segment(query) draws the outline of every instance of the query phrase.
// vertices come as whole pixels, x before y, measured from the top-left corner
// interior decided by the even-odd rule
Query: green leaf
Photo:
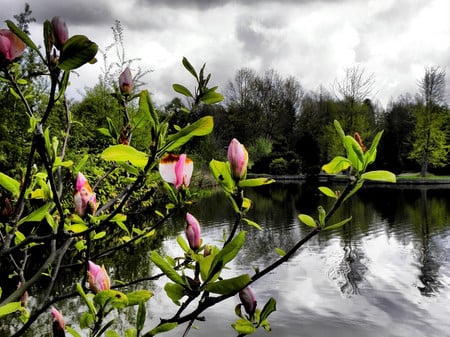
[[[90,312],[83,312],[79,318],[80,326],[81,329],[90,328],[88,327],[92,326],[95,321],[95,316]]]
[[[192,93],[184,86],[180,84],[173,84],[173,86],[172,86],[174,91],[183,95],[187,97],[193,97]]]
[[[69,71],[77,68],[93,60],[98,50],[97,44],[89,40],[86,36],[80,35],[74,35],[67,40],[64,44],[63,49],[59,58],[58,67],[63,70]]]
[[[322,170],[329,174],[336,174],[350,167],[352,163],[347,158],[340,156],[335,156],[329,163],[322,166]]]
[[[120,337],[120,336],[117,332],[112,330],[108,330],[107,332],[106,330],[105,337]]]
[[[345,196],[344,201],[345,201],[355,194],[363,185],[364,181],[363,179],[359,179],[356,183],[353,189]]]
[[[317,225],[315,221],[311,216],[304,214],[299,214],[298,217],[300,220],[302,222],[308,226],[316,229]]]
[[[285,256],[286,254],[286,252],[282,249],[279,248],[275,248],[275,251],[281,256]]]
[[[247,179],[240,181],[239,182],[239,186],[242,187],[255,187],[270,184],[275,182],[276,181],[270,178],[254,178],[252,179]]]
[[[224,98],[223,95],[214,91],[210,90],[211,91],[208,91],[201,96],[201,101],[205,103],[206,104],[214,104],[223,101]]]
[[[93,303],[91,299],[89,299],[83,289],[82,285],[79,283],[77,283],[76,287],[78,292],[82,298],[85,302],[89,309],[89,312],[85,312],[85,314],[89,314],[89,313],[93,316],[94,316],[98,313],[97,312]],[[81,328],[83,328],[82,326]]]
[[[261,322],[267,320],[268,316],[273,312],[276,311],[276,301],[275,299],[271,297],[265,305],[262,310],[260,316],[260,320]]]
[[[20,182],[12,178],[1,172],[0,173],[0,186],[1,186],[12,194],[14,198],[18,197],[20,193]]]
[[[19,231],[17,230],[16,229],[15,234],[14,243],[17,245],[24,240],[25,240],[25,235]]]
[[[166,276],[174,282],[180,285],[185,286],[186,286],[186,282],[184,280],[168,262],[163,258],[155,251],[152,251],[150,255],[150,259],[161,269]]]
[[[248,274],[244,274],[233,278],[217,281],[213,283],[208,283],[204,288],[204,290],[209,292],[223,295],[227,295],[235,293],[244,288],[251,282],[251,278]]]
[[[153,294],[150,290],[140,289],[142,290],[137,290],[126,294],[128,298],[128,305],[130,306],[139,304],[141,302],[145,302],[149,300],[153,295]]]
[[[371,145],[369,149],[366,153],[366,162],[365,164],[366,166],[374,162],[376,158],[377,151],[377,147],[382,136],[383,132],[384,131],[381,131],[377,133],[373,140]]]
[[[88,226],[86,224],[82,223],[75,223],[77,224],[70,225],[66,227],[66,230],[75,233],[79,233],[84,231],[88,229]]]
[[[97,233],[93,236],[93,240],[97,240],[102,238],[106,236],[106,231],[102,231],[98,233]]]
[[[225,192],[232,193],[235,187],[235,182],[231,174],[230,167],[228,162],[218,161],[214,159],[210,161],[209,166],[211,172],[217,182],[221,185]]]
[[[189,141],[192,137],[197,136],[204,136],[209,134],[212,132],[214,124],[212,116],[204,116],[193,123],[185,127],[175,134],[172,134],[167,137],[167,144],[161,149],[165,152],[169,152],[177,149]]]
[[[143,301],[139,303],[139,305],[136,320],[136,327],[137,331],[141,331],[143,328],[145,323],[146,317],[146,307],[144,302]]]
[[[358,161],[355,161],[354,166],[359,170],[361,169],[364,162],[364,154],[360,145],[355,139],[354,137],[350,136],[346,136],[346,140],[349,144],[356,155]]]
[[[123,337],[138,337],[136,328],[129,328],[125,331],[125,336]]]
[[[105,306],[108,302],[112,307],[117,308],[123,308],[127,306],[128,306],[128,297],[122,292],[115,290],[102,290],[104,291],[99,291],[94,297],[94,303],[98,304],[100,306]]]
[[[195,69],[187,59],[186,57],[183,57],[182,62],[183,66],[198,80],[198,76]]]
[[[339,222],[335,224],[324,227],[325,230],[329,230],[336,229],[341,227],[347,223],[352,220],[352,217],[350,217],[346,219]]]
[[[39,222],[43,220],[45,216],[49,211],[53,204],[52,202],[46,204],[39,208],[20,220],[17,225],[19,226],[24,223],[27,222]]]
[[[237,320],[236,321],[232,326],[239,334],[246,335],[254,333],[256,330],[256,329],[251,322],[246,319],[242,318],[241,318]]]
[[[66,329],[68,333],[69,332],[73,337],[82,337],[81,334],[80,334],[72,328],[71,327],[66,325]],[[113,335],[108,335],[108,333],[105,335],[108,337],[117,337]]]
[[[158,127],[159,123],[159,118],[157,113],[155,109],[150,95],[148,91],[149,90],[143,90],[139,95],[139,110],[145,117],[150,123],[152,128],[155,129]]]
[[[211,268],[210,266],[209,274],[205,282],[209,281],[219,271],[229,262],[234,259],[237,254],[241,248],[245,240],[245,236],[246,232],[245,231],[241,231],[216,255],[211,263]]]
[[[202,281],[206,281],[207,279],[211,280],[215,280],[220,275],[209,275],[212,262],[216,256],[212,255],[208,255],[199,261],[200,270],[200,274]]]
[[[155,335],[160,333],[167,332],[177,327],[178,324],[176,322],[170,323],[163,323],[159,325],[155,328],[153,329],[149,332],[142,336],[145,337],[151,337]]]
[[[110,138],[113,138],[110,132],[109,129],[105,128],[97,128],[97,131],[101,134]]]
[[[373,171],[370,171],[362,174],[361,177],[362,179],[375,181],[386,182],[395,183],[396,181],[396,176],[392,172],[383,170],[377,170]]]
[[[21,309],[21,305],[20,301],[18,302],[11,302],[6,304],[2,306],[0,306],[0,317],[2,317],[10,314],[20,310]]]
[[[185,288],[178,284],[169,282],[165,284],[164,289],[167,295],[176,305],[180,305],[179,301],[185,294]]]
[[[326,196],[332,198],[337,199],[337,196],[335,192],[329,188],[325,186],[320,186],[322,187],[319,187],[320,192],[321,192]]]
[[[188,252],[190,251],[190,248],[188,244],[184,238],[180,235],[177,237],[177,241],[179,245],[183,250],[183,251]]]
[[[118,145],[114,145],[110,146],[103,151],[101,155],[101,159],[119,162],[125,162],[129,161],[133,165],[140,168],[144,168],[148,161],[148,155],[145,153],[137,150],[131,146],[127,145],[120,144]]]
[[[262,229],[259,224],[249,219],[245,218],[241,219],[247,223],[247,224],[256,228],[259,230],[263,230]]]

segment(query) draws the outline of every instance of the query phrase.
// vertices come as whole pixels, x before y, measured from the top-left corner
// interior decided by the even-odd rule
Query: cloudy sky
[[[206,70],[212,73],[211,82],[224,90],[228,81],[232,80],[238,69],[249,67],[262,74],[272,68],[284,77],[294,76],[306,90],[317,90],[321,85],[328,89],[336,79],[342,78],[345,68],[361,65],[367,74],[374,74],[376,99],[384,106],[391,100],[406,92],[417,93],[417,80],[423,76],[425,67],[440,66],[447,71],[447,88],[450,88],[449,19],[449,0],[274,0],[270,1],[260,0],[233,1],[229,0],[140,0],[119,1],[111,0],[30,0],[22,2],[18,0],[0,0],[0,18],[2,22],[23,10],[25,2],[29,3],[37,22],[31,26],[32,38],[41,44],[42,21],[58,15],[65,19],[69,27],[69,35],[84,34],[104,49],[114,41],[111,26],[119,19],[124,29],[124,40],[127,58],[140,58],[132,66],[153,71],[144,78],[157,103],[164,104],[176,95],[170,85],[177,82],[193,86],[191,80],[180,64],[184,55],[198,68],[206,62]],[[104,65],[100,56],[98,64],[81,67],[79,78],[72,76],[72,95],[94,85]]]

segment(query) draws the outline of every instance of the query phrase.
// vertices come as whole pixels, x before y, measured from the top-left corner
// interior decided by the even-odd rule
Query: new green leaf
[[[86,36],[80,35],[74,35],[65,42],[59,60],[58,66],[59,68],[67,71],[75,69],[93,60],[98,50],[97,44],[89,40]]]
[[[133,165],[137,167],[141,168],[145,167],[148,161],[148,156],[146,153],[139,151],[131,146],[127,145],[120,144],[118,145],[114,145],[110,146],[102,152],[101,157],[102,159],[107,160],[119,162],[129,162]]]

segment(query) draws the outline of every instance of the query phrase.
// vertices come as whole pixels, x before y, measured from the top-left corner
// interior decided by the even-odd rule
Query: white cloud
[[[327,87],[337,78],[343,74],[344,69],[357,63],[364,67],[368,74],[374,73],[377,97],[383,104],[405,92],[415,93],[417,89],[416,81],[423,75],[424,68],[428,66],[443,66],[450,77],[449,36],[449,6],[447,0],[413,1],[376,0],[364,1],[352,0],[320,1],[267,1],[257,0],[244,2],[228,1],[206,2],[201,0],[195,1],[129,1],[115,2],[104,0],[94,2],[85,0],[72,1],[42,0],[30,0],[31,9],[39,24],[32,25],[33,37],[40,42],[42,20],[60,14],[67,20],[71,34],[84,34],[104,48],[113,41],[111,27],[115,20],[120,20],[124,29],[126,50],[129,58],[139,58],[138,65],[153,72],[147,76],[149,88],[158,103],[164,103],[174,96],[171,85],[175,81],[190,84],[191,79],[181,66],[181,60],[184,55],[197,67],[207,63],[206,70],[212,73],[212,81],[224,88],[227,81],[232,80],[237,70],[243,67],[250,67],[261,73],[271,68],[283,75],[296,77],[306,89],[316,90],[321,84]],[[101,64],[80,69],[81,78],[72,78],[73,87],[71,91],[95,85],[101,68]],[[0,0],[2,7],[1,19],[9,19],[23,9],[23,5],[7,0]]]

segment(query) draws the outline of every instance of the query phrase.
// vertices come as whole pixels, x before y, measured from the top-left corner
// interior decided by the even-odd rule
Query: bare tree
[[[345,100],[352,102],[361,102],[372,94],[375,78],[374,73],[367,75],[364,68],[359,65],[356,65],[345,69],[345,73],[344,77],[340,80],[336,79],[333,85],[332,84],[332,89],[337,97],[340,99]]]
[[[446,75],[445,70],[438,66],[434,67],[429,67],[425,68],[425,73],[422,79],[418,83],[419,88],[426,108],[431,109],[436,106],[445,101]]]

